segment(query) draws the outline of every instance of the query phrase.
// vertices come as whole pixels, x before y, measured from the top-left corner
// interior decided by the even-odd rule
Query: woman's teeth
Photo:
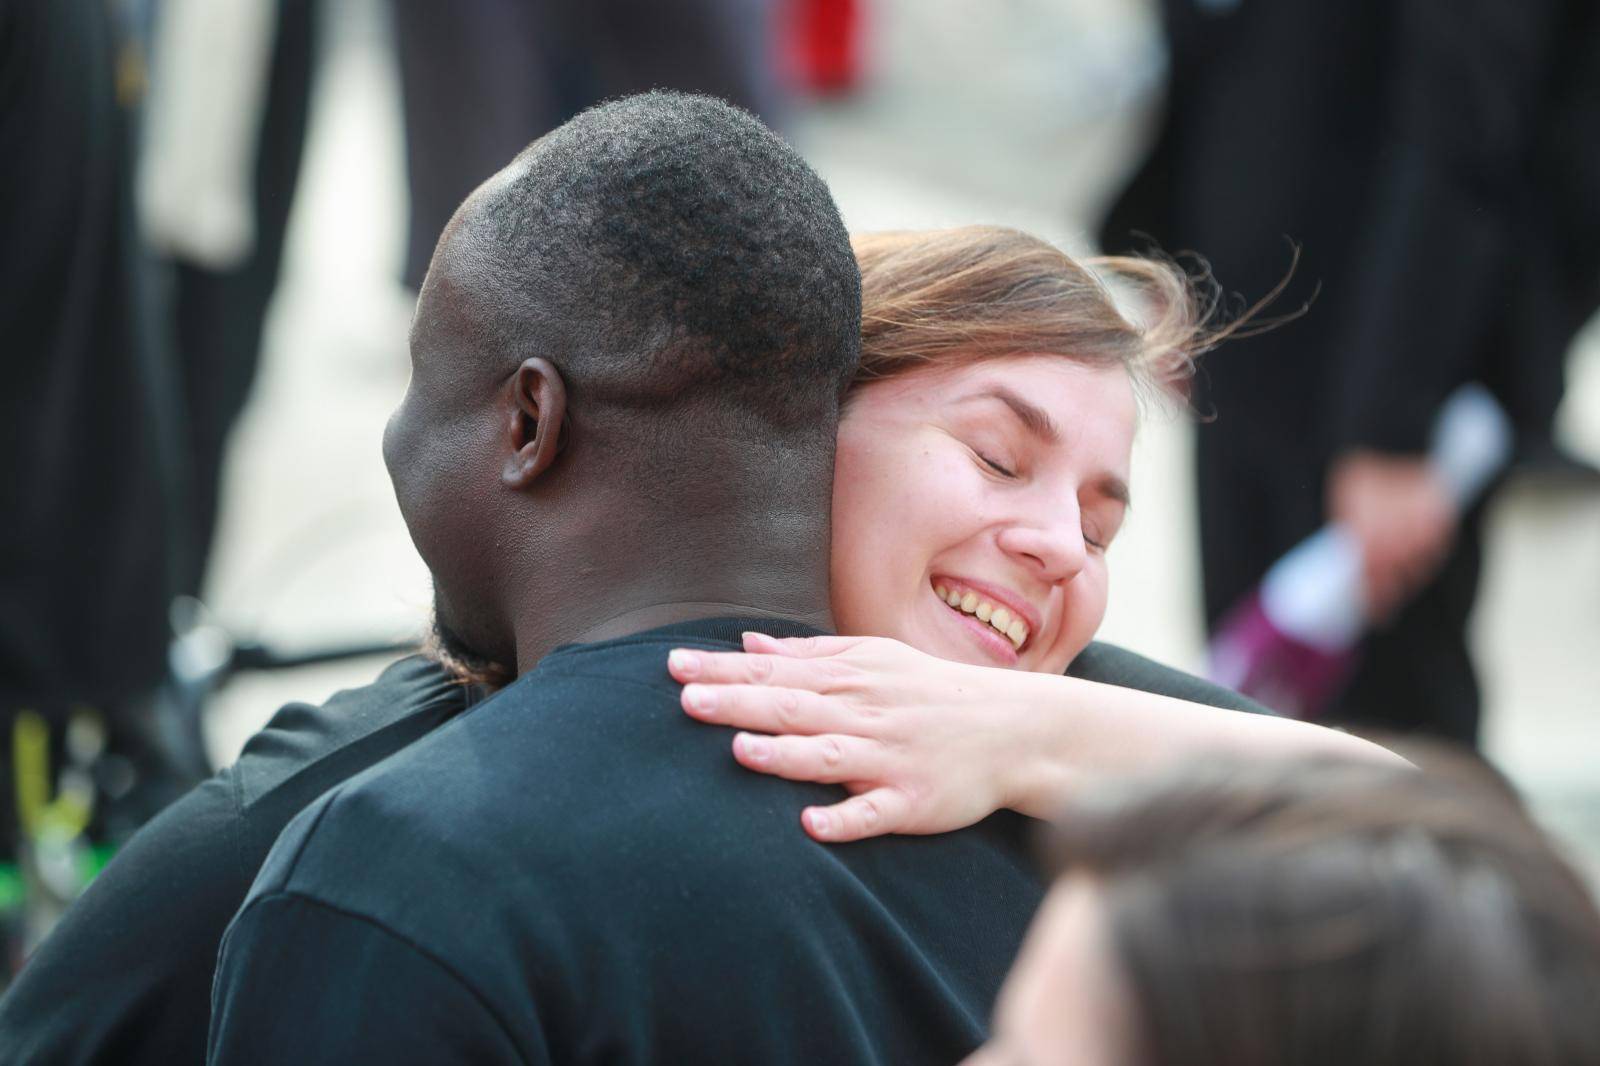
[[[980,621],[985,622],[1010,641],[1018,651],[1030,636],[1028,626],[1020,618],[1014,617],[1007,608],[997,607],[971,590],[964,591],[943,585],[935,585],[934,592],[952,608],[974,616]]]

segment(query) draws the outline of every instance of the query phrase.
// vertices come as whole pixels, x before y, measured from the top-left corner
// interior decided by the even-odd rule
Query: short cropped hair
[[[1060,868],[1099,883],[1115,959],[1131,993],[1136,1046],[1130,1062],[1230,1066],[1439,1063],[1550,1066],[1600,1062],[1600,1032],[1593,1015],[1600,998],[1600,915],[1581,877],[1561,858],[1508,793],[1459,773],[1450,775],[1320,760],[1267,766],[1229,763],[1112,785],[1074,807],[1053,832],[1053,856]]]
[[[746,112],[713,97],[658,91],[613,100],[588,109],[525,149],[516,179],[490,195],[485,217],[498,267],[497,342],[518,351],[549,356],[590,411],[609,405],[634,410],[667,409],[687,399],[703,410],[725,411],[777,432],[804,431],[833,438],[839,397],[857,367],[860,345],[860,278],[844,224],[825,184],[790,146]]]

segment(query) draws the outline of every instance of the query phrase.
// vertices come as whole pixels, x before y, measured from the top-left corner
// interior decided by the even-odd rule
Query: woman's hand
[[[683,684],[683,710],[700,721],[737,727],[733,755],[748,769],[789,779],[845,785],[853,797],[831,806],[806,808],[801,817],[806,831],[819,841],[842,842],[889,833],[931,834],[963,828],[1012,803],[1013,781],[1030,752],[1025,716],[1008,709],[1011,671],[988,670],[936,658],[888,638],[828,636],[782,639],[747,632],[742,654],[679,649],[669,655],[669,673]]]

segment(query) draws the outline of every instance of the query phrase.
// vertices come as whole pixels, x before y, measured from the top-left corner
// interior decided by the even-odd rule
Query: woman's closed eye
[[[1101,508],[1085,508],[1082,534],[1085,542],[1092,550],[1102,553],[1106,551],[1117,535],[1122,524],[1122,514],[1119,506],[1115,512],[1101,513]]]
[[[974,453],[980,461],[992,471],[1005,478],[1012,479],[1017,476],[1015,472],[1000,462],[979,450],[973,449]]]

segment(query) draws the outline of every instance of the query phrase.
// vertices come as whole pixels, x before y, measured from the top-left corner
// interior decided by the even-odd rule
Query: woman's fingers
[[[764,733],[812,735],[829,732],[853,732],[850,714],[837,700],[804,690],[760,685],[718,685],[692,683],[684,686],[680,703],[687,713],[700,721]]]
[[[783,655],[749,654],[742,652],[713,652],[691,649],[674,649],[668,656],[668,672],[678,682],[725,685],[758,685],[828,692],[848,673],[848,668],[836,662],[810,660]]]
[[[813,736],[770,736],[741,732],[735,736],[733,748],[736,760],[746,768],[791,780],[835,784],[856,781],[881,779],[883,766],[883,747],[877,742],[858,737],[832,734]]]
[[[911,809],[910,799],[901,789],[882,786],[830,806],[807,808],[802,815],[802,823],[807,833],[817,840],[830,843],[847,842],[900,831],[906,825]]]
[[[748,631],[743,634],[743,646],[746,652],[801,658],[815,658],[838,654],[858,646],[863,638],[844,636],[822,635],[808,637],[778,638],[754,631]]]

